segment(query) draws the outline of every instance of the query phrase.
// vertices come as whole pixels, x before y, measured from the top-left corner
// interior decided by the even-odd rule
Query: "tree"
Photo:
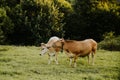
[[[82,40],[80,39],[92,38],[98,41],[101,41],[103,39],[102,36],[105,32],[109,32],[111,31],[115,32],[115,34],[119,35],[119,30],[118,25],[120,25],[119,20],[120,22],[120,11],[119,13],[120,8],[118,4],[116,2],[110,1],[110,2],[108,1],[103,3],[103,2],[96,0],[75,0],[76,4],[72,6],[75,8],[74,9],[74,13],[72,14],[68,17],[67,18],[66,23],[65,27],[66,26],[65,30],[66,32],[66,36],[64,37],[68,38]]]
[[[70,9],[71,11],[71,6],[67,1],[63,0],[31,0],[21,0],[20,3],[15,6],[11,8],[7,11],[8,15],[14,24],[14,27],[13,34],[11,35],[9,40],[13,42],[10,43],[15,44],[30,45],[37,44],[37,45],[41,42],[45,42],[52,36],[57,36],[62,37],[64,33],[63,32],[63,27],[65,23],[64,21],[65,13],[69,13]],[[63,1],[65,2],[62,2]]]
[[[8,41],[9,43],[8,39],[8,35],[12,33],[13,25],[9,17],[7,16],[6,11],[4,8],[0,8],[0,40],[1,44],[6,44],[8,43],[4,43]]]

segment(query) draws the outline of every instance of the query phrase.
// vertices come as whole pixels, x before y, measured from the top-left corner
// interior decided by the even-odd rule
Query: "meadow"
[[[4,46],[0,45],[0,80],[120,80],[120,52],[118,51],[114,51],[98,50],[95,56],[95,64],[93,67],[90,63],[90,66],[87,62],[87,57],[81,58],[78,59],[76,68],[71,68],[73,67],[69,66],[69,60],[68,62],[67,57],[64,53],[60,53],[58,58],[59,62],[59,63],[57,66],[54,61],[49,65],[47,64],[48,62],[48,55],[41,56],[39,55],[40,51],[40,47],[30,46]]]

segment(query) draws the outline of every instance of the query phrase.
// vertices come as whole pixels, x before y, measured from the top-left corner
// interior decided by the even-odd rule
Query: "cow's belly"
[[[79,57],[84,57],[89,55],[89,53],[84,54],[86,53],[82,54],[80,54]]]
[[[87,56],[91,53],[90,50],[88,51],[83,51],[77,52],[73,52],[73,54],[80,56],[78,57],[83,57]]]
[[[71,56],[72,57],[77,56],[84,57],[90,54],[91,53],[91,49],[88,49],[88,48],[80,50],[81,49],[76,48],[72,49],[74,48],[70,49],[65,49],[66,53],[68,53],[69,58]]]

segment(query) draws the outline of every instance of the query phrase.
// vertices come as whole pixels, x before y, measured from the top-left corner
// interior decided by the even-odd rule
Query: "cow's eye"
[[[44,50],[44,48],[40,49],[43,50]]]

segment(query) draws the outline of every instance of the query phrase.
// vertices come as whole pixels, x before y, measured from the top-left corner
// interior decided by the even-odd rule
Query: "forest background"
[[[63,37],[66,39],[70,39],[81,40],[89,38],[93,38],[94,39],[98,42],[102,41],[105,37],[103,36],[107,33],[114,33],[114,36],[119,36],[120,34],[120,1],[114,0],[0,0],[0,44],[13,45],[38,45],[42,42],[47,42],[50,37],[53,36]]]

